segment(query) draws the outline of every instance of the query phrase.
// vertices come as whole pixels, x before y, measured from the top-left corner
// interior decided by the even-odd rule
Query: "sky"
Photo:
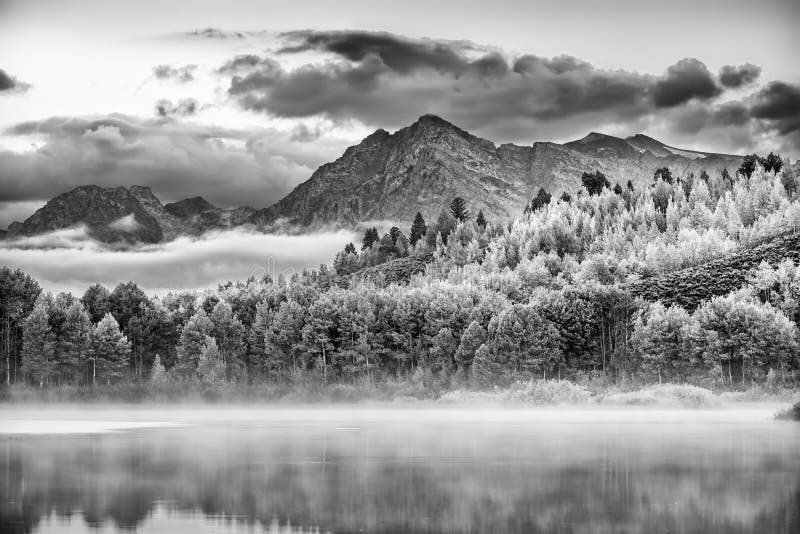
[[[164,203],[199,194],[220,207],[271,205],[315,171],[377,128],[395,131],[426,113],[436,114],[475,134],[497,142],[569,141],[595,131],[622,136],[644,133],[674,146],[727,153],[778,152],[795,160],[800,154],[800,63],[796,59],[800,2],[793,0],[622,1],[564,0],[557,2],[384,1],[140,0],[135,2],[110,0],[0,0],[0,227],[25,218],[52,197],[79,185],[148,185]]]

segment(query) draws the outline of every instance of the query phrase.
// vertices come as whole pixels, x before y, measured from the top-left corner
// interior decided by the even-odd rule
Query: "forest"
[[[634,288],[653,279],[677,292],[685,281],[678,274],[800,231],[800,182],[794,169],[772,153],[766,157],[749,156],[733,174],[675,176],[669,168],[658,169],[648,187],[619,184],[599,172],[583,172],[583,189],[554,197],[541,188],[518,219],[509,223],[487,220],[483,212],[471,214],[468,199],[456,198],[430,223],[418,214],[407,234],[395,226],[381,236],[377,228],[367,228],[360,244],[349,244],[327,265],[287,277],[255,276],[201,291],[149,296],[131,280],[110,289],[97,283],[80,295],[46,293],[27,273],[5,267],[0,271],[2,382],[38,388],[77,387],[142,383],[178,388],[281,386],[285,391],[311,383],[321,387],[391,384],[398,395],[433,397],[454,388],[480,390],[531,379],[589,381],[633,387],[661,383],[692,384],[718,390],[766,383],[791,388],[800,383],[800,269],[790,255],[769,258],[739,274],[743,284],[686,307]],[[385,276],[386,268],[402,269],[405,264],[414,267],[403,276]]]

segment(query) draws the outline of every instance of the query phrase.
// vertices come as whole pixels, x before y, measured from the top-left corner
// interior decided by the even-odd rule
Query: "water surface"
[[[0,518],[1,532],[273,532],[422,532],[687,533],[800,532],[800,424],[772,420],[775,406],[744,406],[710,410],[553,409],[287,408],[36,408],[4,407],[0,409]]]

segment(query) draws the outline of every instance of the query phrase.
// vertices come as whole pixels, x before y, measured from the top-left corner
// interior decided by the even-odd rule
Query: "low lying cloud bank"
[[[70,291],[80,296],[90,284],[99,282],[111,288],[119,282],[133,280],[149,293],[163,294],[169,291],[203,289],[230,280],[246,279],[250,275],[286,275],[331,262],[336,252],[358,236],[350,232],[342,231],[297,235],[264,234],[241,229],[207,234],[199,238],[180,238],[167,243],[124,249],[109,247],[88,238],[84,228],[72,228],[38,236],[0,242],[0,265],[21,269],[34,276],[47,291]]]

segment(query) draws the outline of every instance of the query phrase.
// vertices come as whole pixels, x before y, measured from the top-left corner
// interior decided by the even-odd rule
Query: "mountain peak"
[[[578,140],[567,143],[568,145],[573,144],[578,144],[582,145],[606,141],[621,141],[621,139],[617,137],[602,133],[598,132],[591,132],[584,137]]]

